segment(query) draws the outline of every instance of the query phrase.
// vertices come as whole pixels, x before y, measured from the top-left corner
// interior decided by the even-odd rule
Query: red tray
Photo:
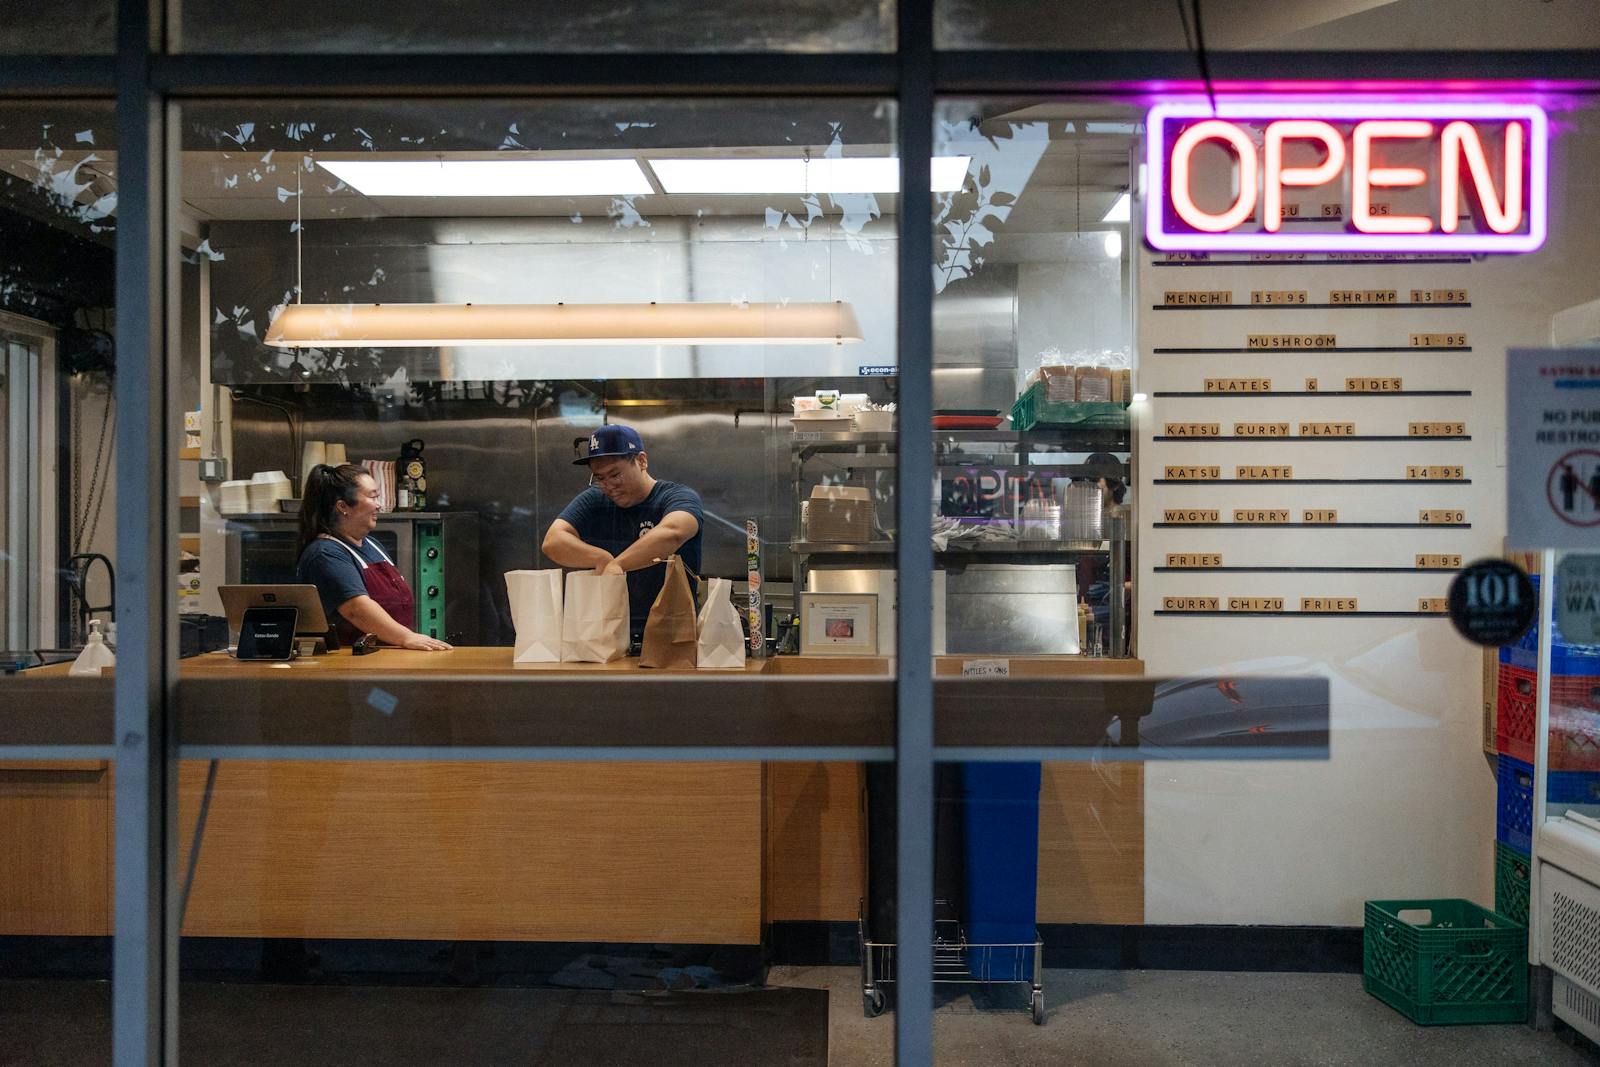
[[[932,417],[932,428],[949,429],[992,429],[998,427],[1005,417],[1001,415],[989,416],[959,415],[936,415]]]

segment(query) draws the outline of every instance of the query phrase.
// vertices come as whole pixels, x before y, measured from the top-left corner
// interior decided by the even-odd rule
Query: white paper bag
[[[563,600],[563,572],[559,569],[509,571],[505,573],[510,608],[515,631],[513,663],[517,664],[550,662],[559,662],[561,658]]]
[[[591,571],[576,571],[567,573],[561,632],[561,662],[608,662],[625,656],[629,643],[629,601],[626,575],[598,575]]]
[[[706,602],[698,617],[698,635],[697,666],[701,669],[741,669],[745,666],[746,651],[745,640],[737,612],[731,600],[732,584],[729,579],[711,578],[709,582]]]

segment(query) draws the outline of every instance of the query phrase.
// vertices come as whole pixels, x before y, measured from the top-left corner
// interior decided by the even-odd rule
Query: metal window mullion
[[[896,1063],[919,1066],[933,1063],[932,960],[934,846],[934,751],[932,662],[932,481],[934,474],[931,433],[932,401],[932,266],[931,161],[933,150],[933,0],[900,0],[897,11],[900,66],[897,125],[901,177],[899,254],[897,289],[899,446],[897,450],[897,700],[896,733],[897,886]]]
[[[160,97],[149,89],[149,72],[162,14],[162,0],[120,0],[117,6],[116,113],[119,189],[115,254],[116,408],[118,662],[114,684],[114,821],[113,1062],[116,1067],[166,1067],[177,1063],[177,932],[171,890],[175,873],[176,759],[173,704],[176,676],[176,622],[168,576],[175,572],[176,476],[169,452],[168,418],[174,407],[165,356],[166,302],[163,247],[166,213],[166,125]]]

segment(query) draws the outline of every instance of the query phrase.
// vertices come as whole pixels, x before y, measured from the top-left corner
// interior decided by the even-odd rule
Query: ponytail
[[[303,491],[299,522],[301,552],[321,534],[335,535],[339,518],[336,505],[340,500],[353,507],[359,500],[360,478],[371,475],[363,466],[347,463],[336,466],[320,464],[314,466],[307,477]]]

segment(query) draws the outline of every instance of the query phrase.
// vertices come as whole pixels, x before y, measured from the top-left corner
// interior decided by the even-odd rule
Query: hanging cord
[[[236,403],[241,401],[251,403],[277,411],[284,416],[288,425],[291,460],[288,470],[295,472],[290,475],[292,485],[297,485],[303,495],[304,485],[299,485],[301,452],[300,439],[300,429],[296,420],[296,410],[291,406],[281,402],[250,394],[241,389],[233,389],[232,396]]]
[[[1195,54],[1200,75],[1213,112],[1216,113],[1216,100],[1214,88],[1209,68],[1209,58],[1204,37],[1200,4],[1200,0],[1191,0],[1193,7],[1193,26],[1191,31],[1189,13],[1185,6],[1184,0],[1175,0],[1183,26],[1186,43]]]
[[[113,393],[108,390],[88,487],[83,489],[81,474],[82,443],[81,432],[82,400],[74,394],[73,472],[74,512],[73,551],[75,555],[90,550],[97,529],[108,481],[104,480],[105,468],[110,458],[107,445],[115,422],[116,413]],[[85,509],[86,514],[78,511],[79,506]]]
[[[305,165],[303,161],[297,169],[296,178],[296,270],[295,302],[298,305],[302,303],[303,291],[303,225],[302,202],[302,175]]]

